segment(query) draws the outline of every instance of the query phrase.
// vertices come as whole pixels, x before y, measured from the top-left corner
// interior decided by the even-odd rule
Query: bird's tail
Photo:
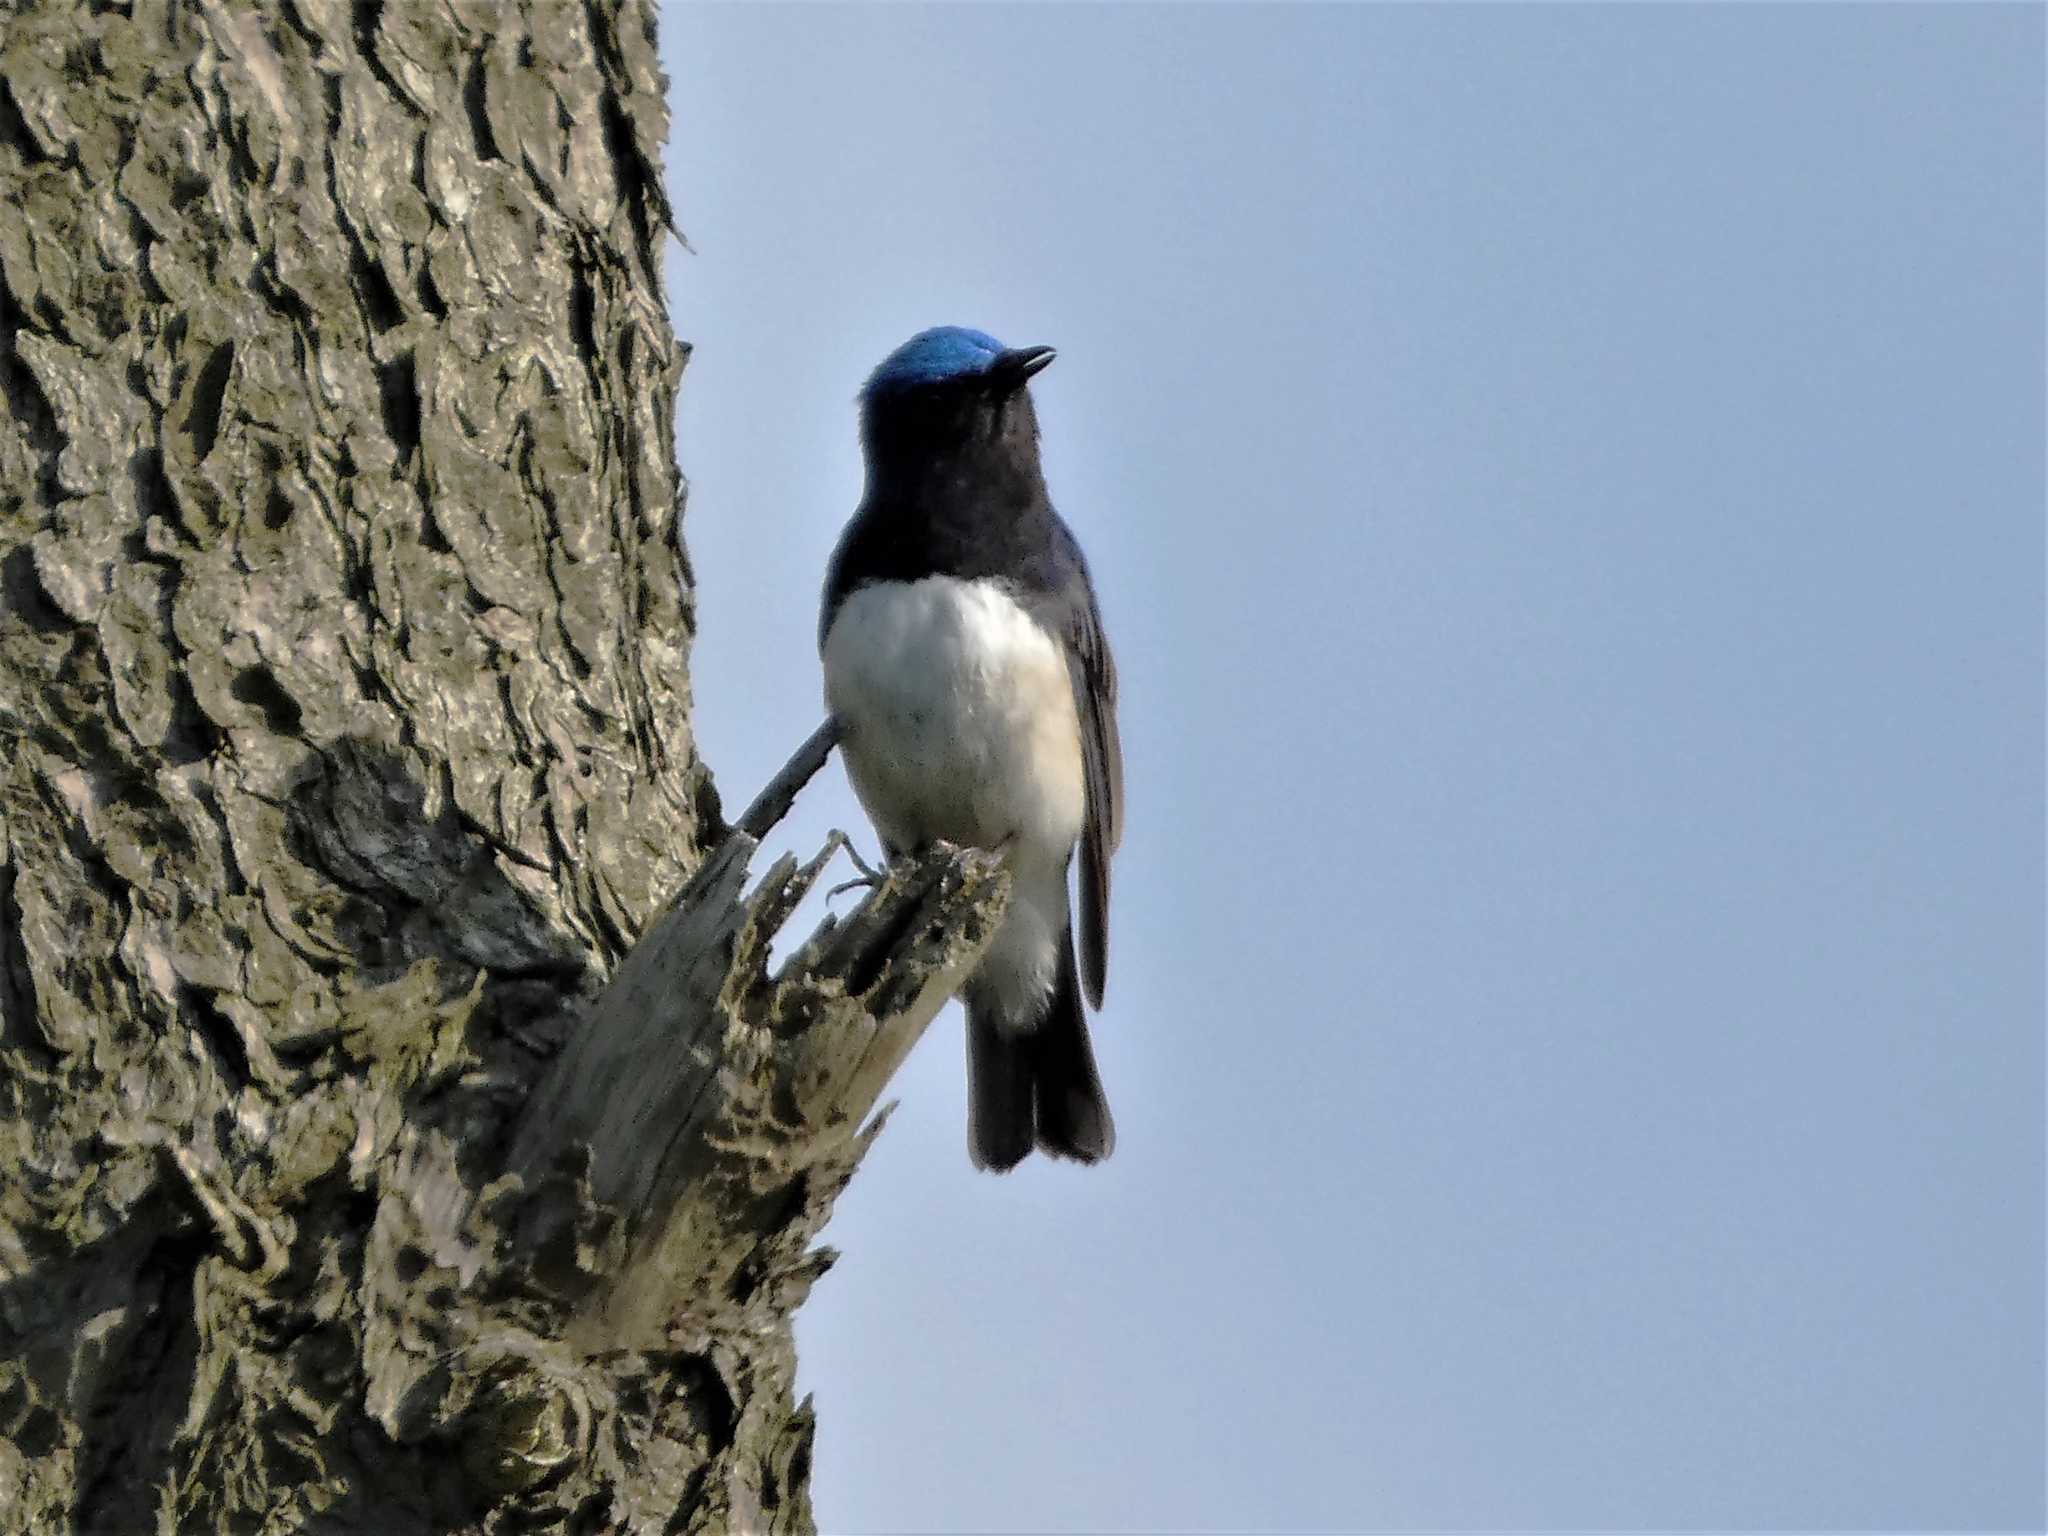
[[[969,1144],[971,1158],[977,1168],[1007,1172],[1037,1146],[1049,1154],[1092,1164],[1109,1156],[1114,1146],[1114,1125],[1094,1060],[1076,972],[1071,931],[1062,935],[1059,967],[1046,1013],[1035,1030],[1006,1030],[993,1011],[968,999],[968,1043],[970,1087]]]
[[[1028,1155],[1033,1146],[1033,1037],[1004,1028],[995,1011],[969,997],[966,1004],[969,1077],[969,1153],[975,1168],[1006,1172]]]
[[[1092,1164],[1108,1157],[1114,1148],[1114,1125],[1094,1059],[1076,968],[1071,926],[1061,937],[1059,969],[1047,1014],[1031,1038],[1034,1049],[1034,1101],[1037,1145],[1050,1154]]]

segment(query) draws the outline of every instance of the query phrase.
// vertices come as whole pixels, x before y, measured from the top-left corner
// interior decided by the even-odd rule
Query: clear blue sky
[[[2043,1521],[2044,10],[2036,6],[673,9],[664,18],[676,124],[668,174],[693,254],[671,254],[676,328],[695,344],[680,419],[702,627],[694,668],[703,745],[729,803],[743,803],[821,716],[814,614],[826,553],[861,491],[853,396],[866,370],[916,328],[958,322],[1061,351],[1036,386],[1053,494],[1091,554],[1122,673],[1130,797],[1099,1046],[1121,1140],[1106,1166],[975,1175],[965,1157],[961,1021],[944,1013],[896,1084],[903,1104],[829,1231],[845,1255],[800,1318],[804,1382],[818,1400],[817,1511],[828,1531],[1697,1527],[2039,1528]],[[835,823],[872,841],[835,765],[777,839],[807,853]]]

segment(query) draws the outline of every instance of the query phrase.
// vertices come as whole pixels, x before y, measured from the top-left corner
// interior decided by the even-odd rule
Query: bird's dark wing
[[[1105,987],[1111,858],[1120,843],[1123,823],[1123,765],[1116,713],[1116,672],[1090,581],[1076,551],[1076,560],[1052,617],[1067,657],[1080,729],[1087,808],[1081,845],[1079,947],[1081,980],[1092,1005],[1100,1008]]]
[[[875,543],[875,521],[863,506],[842,531],[828,563],[820,610],[817,643],[821,654],[833,620],[840,605],[857,584],[856,573],[873,563],[873,547]]]

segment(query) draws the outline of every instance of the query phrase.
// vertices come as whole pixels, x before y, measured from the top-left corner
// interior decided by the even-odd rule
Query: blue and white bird
[[[878,365],[861,393],[866,493],[831,557],[819,632],[827,707],[840,725],[842,755],[854,788],[891,858],[940,840],[1004,852],[1013,876],[1013,896],[1000,929],[961,994],[967,1011],[970,1155],[977,1168],[1009,1170],[1036,1148],[1091,1164],[1110,1155],[1115,1133],[1089,1040],[1082,993],[1099,1009],[1105,984],[1111,857],[1122,835],[1122,777],[1114,669],[1085,559],[1046,491],[1029,380],[1055,357],[1050,346],[1009,349],[979,330],[942,326],[916,334]],[[1078,967],[1067,873],[1080,846]]]

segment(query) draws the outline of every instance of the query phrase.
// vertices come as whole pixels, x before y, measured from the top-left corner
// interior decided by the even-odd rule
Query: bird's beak
[[[1041,345],[1006,350],[998,355],[988,369],[990,376],[1003,386],[1012,388],[1020,386],[1054,360],[1056,353],[1054,347]]]

